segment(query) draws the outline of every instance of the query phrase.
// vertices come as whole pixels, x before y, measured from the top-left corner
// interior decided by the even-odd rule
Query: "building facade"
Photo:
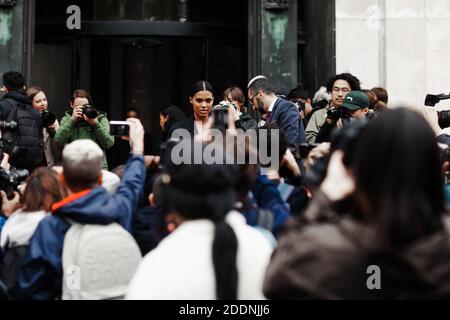
[[[448,57],[450,53],[450,1],[446,0],[336,0],[336,68],[337,72],[352,71],[360,77],[364,87],[369,88],[380,85],[385,87],[389,90],[392,104],[423,105],[427,93],[448,93],[450,89],[450,61]],[[446,107],[446,103],[442,103],[440,107]]]
[[[331,76],[337,72],[350,71],[362,80],[364,89],[382,85],[389,90],[393,103],[420,104],[427,93],[446,93],[450,84],[450,76],[447,72],[447,54],[450,49],[447,27],[450,23],[450,0],[204,0],[0,0],[0,72],[16,69],[24,72],[30,84],[38,84],[47,91],[51,109],[60,117],[69,107],[70,93],[76,88],[85,88],[92,92],[96,106],[108,112],[110,119],[121,119],[128,108],[140,110],[146,128],[156,138],[159,134],[159,110],[170,104],[178,105],[187,112],[191,112],[188,98],[191,85],[197,80],[207,79],[215,86],[217,99],[225,88],[236,85],[244,88],[249,78],[257,74],[265,74],[277,83],[281,93],[286,93],[300,82],[313,94]],[[67,10],[73,4],[80,8],[80,29],[69,29],[67,23],[73,12]]]
[[[281,93],[285,93],[297,85],[299,81],[309,84],[312,90],[331,73],[327,66],[333,65],[332,60],[324,57],[324,50],[317,56],[318,49],[313,40],[306,42],[305,26],[315,24],[303,10],[314,10],[318,3],[329,9],[329,1],[297,0],[208,0],[61,0],[57,1],[41,0],[0,0],[0,50],[1,72],[13,69],[24,71],[29,84],[43,86],[48,96],[51,108],[60,118],[68,108],[70,95],[75,88],[86,88],[92,93],[95,105],[109,114],[111,119],[120,119],[128,108],[140,110],[146,128],[156,138],[159,134],[159,110],[171,104],[179,105],[187,113],[192,113],[188,98],[191,85],[197,80],[206,79],[214,85],[218,100],[226,87],[237,85],[245,89],[248,79],[257,74],[266,74],[278,84]],[[70,29],[68,23],[73,13],[73,4],[80,9],[80,29]],[[322,63],[299,63],[299,59],[313,61],[317,57],[323,58]],[[320,67],[322,76],[311,75],[315,65]],[[332,46],[326,45],[326,52],[333,56]],[[311,39],[318,39],[320,33],[314,32]],[[301,17],[306,17],[304,24]]]

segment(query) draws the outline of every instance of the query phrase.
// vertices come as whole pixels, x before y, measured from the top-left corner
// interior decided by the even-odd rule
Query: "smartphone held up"
[[[110,133],[111,135],[120,137],[123,136],[127,137],[129,136],[130,128],[129,123],[125,121],[110,121]]]

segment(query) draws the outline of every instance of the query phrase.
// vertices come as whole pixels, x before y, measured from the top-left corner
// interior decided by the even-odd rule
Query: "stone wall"
[[[406,104],[423,105],[426,93],[450,93],[450,0],[336,0],[336,72],[350,71],[362,79],[364,89],[379,85],[386,87],[390,93],[392,104]],[[443,108],[447,104],[443,103],[439,106]]]

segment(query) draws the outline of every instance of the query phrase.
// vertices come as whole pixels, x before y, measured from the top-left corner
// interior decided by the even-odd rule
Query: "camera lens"
[[[0,130],[9,131],[15,130],[18,127],[17,122],[11,121],[12,122],[2,121],[0,123]]]
[[[56,116],[49,112],[50,111],[44,110],[41,115],[42,123],[44,127],[48,127],[52,125],[56,122]]]
[[[340,117],[340,113],[339,109],[332,108],[328,111],[327,115],[327,119],[328,118],[332,120],[338,120]]]
[[[439,113],[439,126],[443,129],[450,127],[450,111],[443,111]]]
[[[92,119],[96,119],[98,116],[99,115],[97,111],[93,107],[89,105],[85,105],[84,107],[83,105],[83,114],[86,115],[87,118]]]

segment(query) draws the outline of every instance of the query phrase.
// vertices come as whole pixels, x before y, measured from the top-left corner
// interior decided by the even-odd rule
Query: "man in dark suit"
[[[294,104],[277,96],[275,87],[265,76],[257,76],[251,80],[248,86],[248,94],[249,100],[254,109],[259,111],[262,114],[266,114],[266,125],[269,125],[275,122],[283,132],[286,138],[289,148],[294,155],[296,152],[296,145],[306,142],[305,134],[303,125],[300,120],[298,110]]]

